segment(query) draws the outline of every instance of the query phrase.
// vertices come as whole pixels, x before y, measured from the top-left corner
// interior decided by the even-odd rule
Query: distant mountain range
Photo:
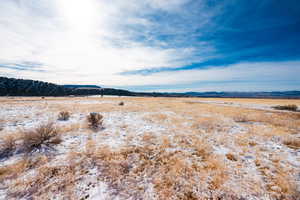
[[[188,92],[184,93],[185,95],[197,97],[210,97],[237,98],[300,98],[300,91],[274,91],[272,92]]]
[[[67,88],[76,89],[80,88],[83,89],[81,88],[88,89],[98,89],[102,87],[95,85],[62,85]]]
[[[96,85],[58,85],[46,82],[31,80],[18,79],[12,78],[0,77],[0,96],[68,96],[73,95],[77,96],[84,95],[106,95],[129,96],[137,96],[160,97],[206,97],[229,98],[300,98],[300,91],[266,92],[197,92],[175,93],[159,93],[155,92],[151,93],[147,92],[134,92],[126,90],[117,89],[111,88],[102,88]]]

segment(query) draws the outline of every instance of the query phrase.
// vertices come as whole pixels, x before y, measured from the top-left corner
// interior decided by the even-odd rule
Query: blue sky
[[[300,2],[296,0],[253,0],[249,1],[233,0],[143,0],[39,0],[0,0],[0,76],[35,79],[62,84],[96,84],[109,87],[114,87],[142,91],[255,91],[300,90],[300,47]]]

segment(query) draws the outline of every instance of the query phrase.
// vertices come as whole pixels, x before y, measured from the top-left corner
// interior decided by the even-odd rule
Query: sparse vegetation
[[[93,112],[91,113],[87,116],[87,118],[88,124],[91,129],[95,130],[102,129],[103,127],[103,117],[102,115],[98,113]]]
[[[61,142],[61,139],[59,135],[58,136],[58,131],[57,127],[55,127],[53,123],[49,122],[50,123],[40,125],[40,126],[33,130],[31,130],[23,132],[23,147],[26,152],[31,152],[35,150],[39,150],[44,149],[51,148],[51,145],[58,144]]]
[[[296,111],[297,111],[298,108],[297,105],[291,104],[289,105],[278,105],[273,107],[274,109],[281,110]]]
[[[297,200],[299,195],[297,178],[299,173],[297,156],[295,152],[300,148],[299,135],[300,120],[298,112],[285,112],[245,108],[232,105],[237,101],[261,101],[244,99],[230,99],[231,104],[224,106],[215,104],[187,103],[181,99],[158,98],[154,101],[149,98],[122,98],[126,103],[126,110],[117,106],[120,102],[119,98],[104,97],[99,104],[99,97],[85,97],[59,98],[47,97],[47,102],[35,97],[17,99],[0,98],[3,110],[1,122],[4,126],[1,136],[6,135],[11,137],[0,137],[0,153],[4,159],[0,166],[0,182],[3,186],[3,199],[52,199],[56,197],[67,199],[87,199],[91,198],[108,199],[162,199],[167,200],[226,199],[280,199]],[[70,112],[79,121],[71,120],[62,123],[44,123],[62,110]],[[273,105],[298,104],[296,100],[287,101],[279,100],[271,100]],[[90,131],[86,129],[98,130],[103,128],[103,117],[100,112],[105,113],[105,127],[100,134],[96,131]],[[58,147],[55,152],[49,153],[54,147]],[[40,110],[46,103],[48,108]],[[60,138],[63,134],[64,142]]]
[[[61,111],[58,116],[58,120],[65,121],[67,121],[70,117],[70,113],[67,111]]]

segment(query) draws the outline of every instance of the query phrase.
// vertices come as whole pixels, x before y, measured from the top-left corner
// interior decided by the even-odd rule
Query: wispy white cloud
[[[135,40],[137,36],[135,32],[130,32],[129,26],[133,25],[143,29],[150,29],[154,22],[150,21],[146,17],[140,16],[140,13],[154,12],[158,9],[164,10],[168,12],[177,12],[183,4],[187,2],[186,0],[174,0],[167,3],[158,0],[152,1],[101,1],[91,0],[87,1],[79,0],[58,0],[50,1],[42,0],[38,2],[31,0],[20,0],[18,1],[2,1],[0,9],[0,40],[1,44],[0,49],[0,62],[12,62],[37,61],[44,64],[43,68],[48,71],[48,75],[65,74],[65,76],[77,76],[79,83],[81,80],[76,74],[90,75],[90,82],[101,79],[104,76],[110,76],[125,70],[139,69],[143,68],[165,66],[178,66],[186,63],[186,57],[191,57],[193,50],[192,48],[163,48],[158,45],[151,45]],[[39,78],[39,75],[31,78]],[[96,75],[97,79],[91,79]]]

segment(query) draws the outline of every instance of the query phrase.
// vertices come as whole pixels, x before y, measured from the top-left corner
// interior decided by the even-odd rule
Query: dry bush
[[[2,158],[11,156],[15,152],[16,148],[15,138],[12,136],[7,136],[3,138],[0,144],[0,159]]]
[[[88,125],[91,129],[95,130],[102,129],[103,127],[103,117],[102,115],[98,113],[93,112],[91,113],[87,116]]]
[[[53,123],[49,122],[50,123],[40,125],[40,126],[33,130],[23,132],[23,147],[26,152],[32,152],[32,151],[47,147],[51,147],[51,145],[58,144],[62,141],[58,133],[57,127],[55,127]]]
[[[232,161],[237,161],[237,157],[233,154],[229,153],[226,154],[227,159],[231,160]]]
[[[273,107],[274,109],[281,110],[296,111],[297,111],[298,107],[296,106],[298,105],[292,104],[288,105],[278,105]]]
[[[287,138],[289,139],[285,139],[283,142],[284,144],[291,148],[296,149],[300,149],[300,139],[298,138]]]
[[[65,121],[67,121],[70,117],[70,113],[67,111],[61,111],[58,116],[58,120]]]
[[[124,106],[125,105],[124,102],[120,102],[118,105],[120,106]]]

